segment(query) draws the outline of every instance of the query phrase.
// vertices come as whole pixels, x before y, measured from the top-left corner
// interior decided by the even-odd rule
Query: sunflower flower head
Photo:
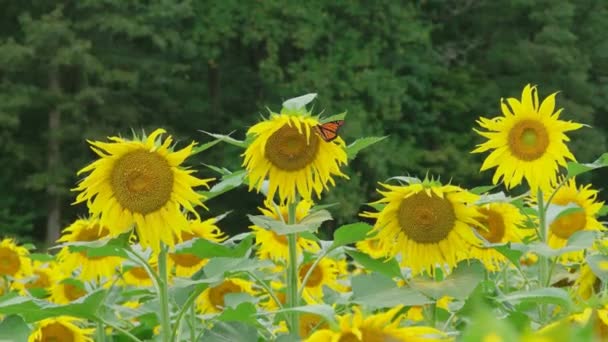
[[[140,243],[145,247],[149,246],[158,252],[161,241],[170,246],[174,246],[176,238],[183,230],[188,230],[188,223],[181,211],[181,207],[198,217],[194,207],[203,205],[204,196],[194,191],[193,187],[206,186],[211,179],[200,179],[193,176],[194,171],[185,169],[180,166],[192,153],[195,142],[175,152],[172,146],[173,140],[170,136],[163,140],[159,138],[166,130],[158,129],[143,139],[128,140],[118,137],[109,137],[110,142],[89,141],[92,150],[98,155],[99,159],[80,170],[78,174],[89,173],[74,190],[79,192],[75,203],[87,202],[91,215],[100,219],[100,225],[109,229],[110,235],[115,236],[127,231],[135,224]]]
[[[454,185],[440,185],[437,181],[427,182],[415,182],[405,185],[396,185],[381,184],[385,190],[377,190],[383,197],[375,203],[386,205],[380,212],[364,213],[360,215],[377,220],[371,232],[378,241],[378,248],[385,251],[385,257],[394,257],[400,253],[402,266],[411,268],[414,275],[426,272],[433,275],[436,267],[454,267],[459,261],[469,258],[470,247],[480,245],[481,241],[476,236],[470,227],[479,224],[477,220],[480,216],[477,208],[469,205],[477,200],[478,196]]]
[[[276,262],[286,261],[288,258],[288,244],[286,235],[280,235],[273,231],[255,225],[249,226],[255,237],[257,248],[257,254],[260,259],[272,260]],[[266,199],[264,208],[258,208],[263,215],[277,220],[281,220],[288,223],[288,209],[287,205],[277,205]],[[312,253],[317,253],[320,249],[318,242],[298,236],[297,239],[297,252],[300,256],[304,251]],[[307,216],[313,203],[306,200],[301,200],[296,207],[296,224]]]
[[[253,296],[256,295],[253,283],[247,280],[236,278],[227,278],[215,285],[207,288],[200,294],[195,303],[199,311],[203,313],[218,313],[223,311],[226,307],[226,295],[231,294],[245,293]]]
[[[58,275],[59,281],[51,285],[50,290],[50,294],[49,301],[56,304],[68,304],[81,298],[88,294],[84,283],[76,279],[70,278],[60,274]]]
[[[409,327],[401,327],[400,324],[404,316],[400,315],[396,317],[403,306],[397,306],[385,312],[369,315],[364,315],[359,307],[354,307],[352,313],[337,317],[339,325],[339,330],[325,329],[321,329],[314,332],[306,341],[309,342],[319,342],[362,341],[401,341],[405,342],[414,341],[445,341],[449,340],[448,336],[435,328],[423,326]]]
[[[36,289],[40,289],[50,291],[52,285],[56,283],[58,271],[56,263],[53,261],[48,262],[34,261],[32,265],[32,272],[30,277],[16,280],[12,283],[12,287],[17,290],[23,295],[26,295],[29,290]]]
[[[69,246],[65,246],[60,251],[57,256],[58,261],[62,267],[70,271],[75,270],[80,268],[79,278],[85,281],[97,280],[102,278],[111,279],[116,273],[116,269],[122,264],[122,258],[114,256],[108,256],[96,257],[88,256],[85,251],[77,252],[70,251]],[[101,226],[99,220],[90,218],[91,219],[79,219],[63,230],[63,236],[57,241],[62,243],[79,242],[90,242],[100,240],[109,237],[110,231],[107,227]]]
[[[277,193],[281,203],[296,201],[297,196],[307,200],[312,200],[313,193],[319,198],[323,190],[327,190],[329,185],[335,185],[334,176],[348,178],[339,168],[348,162],[344,141],[339,137],[332,141],[327,142],[316,133],[316,126],[320,123],[318,118],[314,116],[304,108],[295,110],[283,108],[281,113],[271,113],[269,118],[252,126],[246,133],[251,142],[243,154],[244,159],[243,164],[248,173],[250,191],[255,188],[259,192],[267,178],[268,182],[267,197],[272,200]]]
[[[344,283],[345,279],[348,274],[346,269],[340,266],[340,261],[327,257],[320,260],[314,268],[312,268],[313,262],[303,263],[299,269],[299,283],[303,282],[304,278],[309,274],[308,278],[303,287],[303,298],[308,303],[323,303],[323,287],[326,286],[331,289],[338,292],[348,292],[350,288]]]
[[[30,276],[32,271],[31,262],[29,258],[29,252],[24,246],[18,246],[14,240],[7,238],[0,241],[0,276],[8,276],[17,279]]]
[[[551,94],[540,103],[537,88],[527,84],[523,90],[521,100],[510,98],[501,101],[501,108],[504,115],[491,119],[481,118],[476,122],[487,131],[474,130],[479,134],[489,140],[477,146],[473,153],[492,151],[481,166],[481,171],[497,167],[492,181],[495,185],[502,179],[509,189],[521,184],[524,177],[533,193],[539,188],[544,191],[556,183],[558,166],[566,166],[567,160],[576,160],[565,144],[569,139],[564,133],[582,128],[582,124],[559,120],[562,109],[555,111],[555,101],[556,93]]]
[[[189,220],[189,227],[191,232],[183,231],[182,230],[180,240],[184,242],[199,238],[218,243],[223,241],[227,238],[216,224],[216,218],[212,218],[204,221],[198,220],[200,219]],[[175,274],[179,277],[190,277],[202,267],[206,265],[209,260],[201,258],[191,253],[177,253],[173,252],[168,254],[169,268],[175,267]]]
[[[81,328],[76,324],[81,324],[79,320],[66,316],[58,316],[60,317],[51,318],[42,320],[36,323],[35,328],[30,335],[27,342],[63,341],[82,342],[93,342],[91,336],[95,329]]]

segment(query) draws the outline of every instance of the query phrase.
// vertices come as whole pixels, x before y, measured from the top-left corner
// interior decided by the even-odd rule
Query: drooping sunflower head
[[[410,327],[401,327],[400,324],[403,316],[395,317],[402,308],[402,306],[397,306],[385,312],[371,315],[364,315],[359,307],[354,307],[352,313],[337,317],[339,324],[339,330],[324,329],[318,330],[305,341],[310,342],[333,341],[363,342],[370,341],[445,341],[449,340],[447,335],[440,331],[434,328],[422,326]]]
[[[8,276],[14,278],[22,278],[31,275],[32,270],[31,267],[31,261],[29,258],[29,251],[24,247],[17,245],[14,240],[6,238],[0,242],[0,276]]]
[[[122,258],[115,256],[108,256],[96,257],[88,256],[86,252],[74,252],[70,251],[69,246],[65,246],[60,251],[57,256],[58,261],[62,267],[69,271],[80,269],[79,278],[86,281],[106,279],[110,279],[117,274],[116,270],[121,264]],[[62,235],[58,242],[64,243],[77,242],[90,242],[108,238],[110,235],[110,229],[100,225],[99,219],[87,218],[89,219],[79,219],[63,230]]]
[[[87,294],[86,286],[82,282],[72,278],[65,278],[53,284],[52,283],[50,290],[51,294],[49,298],[50,301],[56,304],[68,304],[79,299],[83,297]]]
[[[289,202],[295,202],[297,196],[311,201],[313,193],[319,198],[323,190],[327,190],[329,185],[335,185],[334,176],[347,177],[339,168],[348,162],[344,142],[340,137],[327,143],[316,133],[315,128],[319,123],[318,119],[303,111],[293,112],[271,113],[270,118],[254,125],[248,130],[247,135],[252,139],[250,144],[245,151],[243,164],[248,172],[250,192],[254,188],[258,191],[262,188],[264,181],[268,178],[268,190],[267,197],[272,200],[277,193],[281,203]]]
[[[299,282],[302,283],[306,274],[311,273],[303,287],[303,297],[306,302],[311,303],[323,303],[323,286],[326,286],[331,289],[338,292],[347,292],[350,288],[345,284],[345,280],[348,274],[346,269],[340,266],[340,261],[328,257],[321,259],[314,268],[312,268],[313,262],[308,262],[300,265],[298,276]]]
[[[79,184],[75,190],[80,192],[75,203],[87,202],[91,215],[100,217],[100,225],[109,229],[111,235],[117,235],[126,231],[135,224],[140,243],[145,247],[149,246],[158,252],[161,241],[170,246],[174,246],[176,237],[181,231],[189,229],[187,221],[181,211],[181,207],[198,216],[193,206],[202,206],[203,196],[194,191],[193,187],[206,186],[211,179],[199,179],[192,175],[194,171],[185,169],[180,166],[188,156],[192,154],[194,143],[174,152],[172,145],[173,139],[169,136],[163,142],[159,137],[166,130],[158,129],[144,139],[127,140],[119,137],[109,137],[110,142],[90,141],[91,148],[100,158],[79,171],[78,174],[89,173]]]
[[[549,224],[549,237],[548,244],[553,248],[563,248],[567,243],[569,238],[575,233],[582,230],[599,230],[603,229],[603,225],[596,219],[598,214],[604,203],[597,200],[598,191],[591,188],[591,185],[577,186],[575,179],[571,178],[563,186],[558,189],[550,204],[561,206],[574,205],[580,208],[580,210],[565,214],[559,217]],[[565,253],[561,256],[562,261],[580,261],[584,256],[582,251]],[[545,194],[545,200],[548,200],[552,191]]]
[[[479,225],[475,227],[478,234],[482,236],[489,244],[496,244],[510,242],[521,242],[523,238],[529,234],[521,228],[525,221],[525,217],[515,205],[507,202],[496,202],[481,205],[478,209],[482,216],[478,219]],[[501,253],[492,248],[478,247],[473,247],[470,252],[470,257],[480,260],[488,270],[493,272],[499,270],[501,265],[508,261]]]
[[[83,322],[68,316],[58,316],[60,317],[51,318],[42,320],[36,323],[35,328],[29,336],[28,342],[48,342],[52,341],[81,342],[93,342],[91,336],[95,329],[86,328],[82,328],[77,325]]]
[[[363,213],[362,216],[376,219],[372,233],[377,233],[375,237],[378,241],[378,248],[385,251],[386,256],[393,257],[400,253],[402,266],[410,267],[414,275],[427,271],[430,274],[434,274],[435,267],[454,266],[460,261],[469,257],[468,252],[471,246],[480,244],[480,240],[475,235],[470,226],[478,224],[476,220],[480,215],[476,207],[469,205],[477,200],[478,196],[453,185],[442,185],[435,181],[427,182],[427,181],[396,186],[381,184],[385,189],[378,192],[384,197],[375,203],[386,204],[380,212],[372,213]]]
[[[556,93],[550,95],[540,103],[536,86],[526,85],[523,91],[521,100],[510,98],[500,101],[503,115],[492,119],[480,118],[477,123],[487,131],[474,130],[489,140],[477,146],[473,153],[492,151],[481,166],[481,171],[496,167],[492,183],[497,184],[502,178],[509,189],[520,184],[524,178],[534,193],[540,187],[543,191],[556,183],[558,166],[566,166],[567,159],[576,160],[565,144],[569,139],[564,133],[581,128],[582,124],[559,120],[561,109],[555,111],[555,99]]]
[[[218,284],[209,287],[202,292],[196,300],[196,307],[203,313],[217,313],[223,311],[226,305],[225,295],[230,294],[245,293],[254,296],[256,293],[252,282],[242,279],[236,278],[227,278]]]
[[[219,243],[225,240],[226,236],[224,234],[216,224],[216,218],[212,218],[204,221],[198,220],[200,219],[189,220],[189,227],[191,232],[182,231],[179,240],[185,242],[199,238],[208,240],[214,242]],[[207,264],[208,259],[201,258],[196,255],[189,253],[174,253],[169,253],[169,268],[175,267],[175,274],[179,277],[189,277],[196,273],[199,269]]]
[[[280,235],[273,231],[255,225],[249,226],[255,237],[257,248],[257,254],[260,259],[269,259],[278,262],[284,261],[288,259],[288,247],[286,235]],[[277,205],[269,200],[265,200],[265,208],[258,208],[265,216],[270,217],[276,220],[281,220],[288,223],[288,209],[287,205]],[[297,241],[297,252],[300,256],[304,251],[312,253],[317,253],[320,249],[318,242],[298,236]],[[311,201],[303,200],[297,204],[296,211],[296,222],[298,222],[308,215],[309,211],[313,204]]]

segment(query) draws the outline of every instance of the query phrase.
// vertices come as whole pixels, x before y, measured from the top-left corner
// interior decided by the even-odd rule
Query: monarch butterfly
[[[339,120],[335,121],[332,121],[321,124],[318,124],[315,128],[319,136],[326,142],[330,142],[337,138],[339,129],[345,124],[344,120]]]

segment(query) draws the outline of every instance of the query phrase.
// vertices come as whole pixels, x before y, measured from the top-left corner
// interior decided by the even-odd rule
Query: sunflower
[[[287,235],[280,235],[273,231],[252,224],[251,228],[255,237],[256,243],[258,247],[257,254],[260,259],[269,259],[276,262],[281,261],[287,261],[289,253],[287,239]],[[288,207],[285,205],[279,205],[275,206],[271,200],[265,200],[265,208],[259,208],[263,215],[277,220],[281,220],[288,223]],[[297,254],[301,255],[303,251],[313,253],[317,253],[320,249],[318,242],[298,236],[297,241]],[[303,218],[307,216],[312,206],[312,202],[305,200],[301,200],[296,207],[296,222],[300,222]]]
[[[569,332],[568,328],[573,326],[582,328],[588,326],[590,322],[593,322],[593,337],[590,341],[604,341],[608,340],[608,311],[607,307],[597,309],[585,308],[583,312],[571,315],[566,318],[550,324],[537,331],[536,336],[553,337],[555,341],[563,340],[564,332]]]
[[[256,292],[253,287],[253,283],[249,281],[237,278],[227,278],[217,285],[209,287],[202,292],[196,300],[196,307],[203,313],[219,313],[226,307],[225,299],[225,295],[233,293],[246,293],[254,296]]]
[[[122,269],[121,280],[120,284],[124,286],[145,287],[150,287],[154,285],[153,279],[151,278],[146,269],[142,266],[133,263],[127,260],[123,265]],[[154,254],[151,254],[148,259],[148,263],[156,272],[158,265],[158,256]],[[171,274],[168,274],[168,280],[171,284],[172,278]]]
[[[396,186],[381,184],[386,190],[377,190],[384,197],[375,203],[387,204],[380,212],[373,213],[367,212],[360,215],[377,219],[371,234],[375,234],[379,244],[378,248],[385,251],[386,256],[393,257],[400,253],[402,266],[410,267],[414,275],[426,272],[433,275],[436,266],[454,266],[460,261],[467,258],[471,247],[482,244],[469,226],[477,224],[476,218],[480,216],[476,207],[466,205],[475,202],[479,197],[454,185],[442,185],[435,181],[426,180],[422,182]]]
[[[31,261],[29,258],[29,252],[26,248],[19,246],[11,239],[2,239],[0,243],[0,276],[8,276],[14,279],[23,278],[31,275],[32,270],[31,265]]]
[[[315,128],[319,123],[318,119],[307,112],[289,112],[284,109],[280,114],[271,113],[270,118],[253,126],[248,130],[247,134],[252,140],[243,155],[244,159],[243,165],[248,172],[249,182],[249,190],[256,188],[258,192],[262,187],[265,179],[268,178],[268,187],[267,198],[273,199],[277,191],[281,202],[295,202],[297,195],[306,200],[311,200],[313,192],[319,197],[324,189],[328,189],[328,184],[335,185],[334,176],[349,178],[341,172],[340,167],[348,162],[344,142],[340,137],[328,143],[315,133]]]
[[[409,342],[428,341],[449,340],[448,336],[435,328],[422,326],[410,327],[399,327],[400,323],[403,317],[401,315],[395,319],[394,318],[402,308],[402,306],[398,306],[385,312],[366,316],[364,316],[358,307],[353,307],[353,313],[337,317],[339,325],[339,331],[335,331],[330,329],[322,329],[315,332],[305,341],[310,342],[337,342],[350,341],[354,342],[359,341],[363,342],[372,341],[405,341]]]
[[[171,145],[173,141],[170,136],[163,141],[158,138],[165,130],[157,129],[144,140],[128,140],[117,137],[110,137],[111,143],[91,141],[92,149],[101,158],[79,171],[78,174],[89,172],[88,176],[80,182],[75,190],[80,191],[75,203],[87,202],[91,214],[100,217],[100,225],[109,229],[112,236],[124,233],[135,223],[140,243],[145,247],[151,246],[155,251],[159,250],[161,241],[170,246],[174,246],[176,237],[180,236],[181,231],[188,230],[188,223],[181,211],[181,206],[199,218],[193,206],[204,206],[201,202],[205,197],[194,191],[193,187],[206,185],[213,179],[199,179],[191,175],[194,171],[181,168],[180,164],[192,153],[194,143],[178,151],[173,151]]]
[[[484,216],[478,219],[480,225],[476,228],[478,233],[489,243],[496,244],[511,242],[520,242],[528,234],[521,227],[526,219],[516,206],[510,203],[504,202],[496,202],[482,205],[477,209]],[[479,259],[489,271],[494,272],[500,270],[501,266],[509,260],[493,248],[473,247],[468,255],[472,258]]]
[[[79,299],[83,297],[88,293],[83,283],[75,279],[71,278],[64,278],[59,281],[51,285],[50,290],[51,295],[48,300],[56,304],[68,304]]]
[[[80,328],[78,325],[74,324],[84,322],[68,316],[61,316],[42,320],[36,323],[36,329],[29,335],[28,342],[66,341],[77,342],[93,342],[91,336],[95,330],[93,329]]]
[[[80,269],[79,278],[85,281],[97,280],[101,278],[110,279],[117,273],[116,270],[121,266],[122,258],[114,256],[96,257],[90,257],[84,251],[78,252],[71,252],[68,246],[64,246],[60,251],[57,256],[59,263],[68,270]],[[65,243],[97,241],[108,237],[110,233],[109,229],[100,225],[99,219],[79,219],[74,222],[68,227],[64,229],[62,237],[56,241]]]
[[[220,228],[215,225],[216,221],[215,217],[204,221],[198,220],[200,219],[189,220],[189,230],[192,232],[182,231],[181,236],[181,240],[184,242],[189,241],[196,238],[200,238],[219,243],[225,240],[226,238]],[[168,264],[170,269],[175,268],[175,274],[179,277],[190,277],[208,263],[208,259],[203,259],[191,253],[169,253]]]
[[[27,290],[37,289],[41,289],[50,291],[52,285],[56,283],[57,279],[57,265],[53,262],[46,262],[34,261],[33,264],[31,276],[26,278],[17,280],[13,282],[13,288],[19,291],[22,295],[26,295]]]
[[[552,248],[561,248],[566,246],[568,240],[575,232],[583,230],[598,230],[603,229],[602,225],[596,218],[599,211],[603,206],[603,202],[597,202],[598,190],[591,189],[591,185],[577,187],[575,179],[570,179],[562,187],[558,189],[553,198],[551,204],[562,206],[570,204],[574,204],[581,208],[581,210],[564,215],[550,223],[548,243]],[[580,260],[583,256],[583,251],[567,253],[563,255],[562,260]],[[550,193],[546,193],[544,198],[548,200]]]
[[[601,284],[601,280],[594,274],[590,266],[586,264],[581,266],[579,275],[576,279],[574,285],[574,290],[577,297],[583,300],[589,299],[594,293],[598,293],[600,289]]]
[[[371,237],[356,243],[356,248],[361,251],[365,253],[371,257],[375,259],[380,259],[386,257],[386,251],[382,248],[379,239]]]
[[[342,283],[342,281],[348,274],[345,272],[344,268],[340,266],[338,261],[327,257],[322,259],[317,264],[310,274],[303,289],[303,299],[309,303],[322,303],[323,293],[323,286],[326,286],[338,292],[347,292],[350,288]],[[303,279],[309,271],[313,263],[309,262],[301,265],[299,269],[299,282],[302,283]]]
[[[524,177],[533,193],[540,187],[543,191],[556,183],[556,172],[560,166],[566,166],[567,159],[576,160],[565,144],[569,139],[564,132],[578,129],[584,125],[567,121],[558,120],[562,109],[555,111],[555,93],[550,95],[539,104],[538,94],[535,86],[526,85],[522,93],[521,101],[511,97],[505,101],[501,99],[502,116],[491,119],[481,118],[476,122],[487,131],[474,130],[489,140],[476,147],[473,153],[483,152],[493,150],[483,163],[481,171],[497,167],[492,183],[497,184],[502,178],[509,189],[521,183]]]

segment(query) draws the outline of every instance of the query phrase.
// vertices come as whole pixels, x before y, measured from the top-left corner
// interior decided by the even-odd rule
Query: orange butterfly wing
[[[338,121],[333,121],[322,124],[320,124],[315,127],[317,132],[321,137],[321,138],[327,142],[330,142],[334,140],[338,137],[338,132],[340,128],[344,125],[344,120],[336,120]]]

